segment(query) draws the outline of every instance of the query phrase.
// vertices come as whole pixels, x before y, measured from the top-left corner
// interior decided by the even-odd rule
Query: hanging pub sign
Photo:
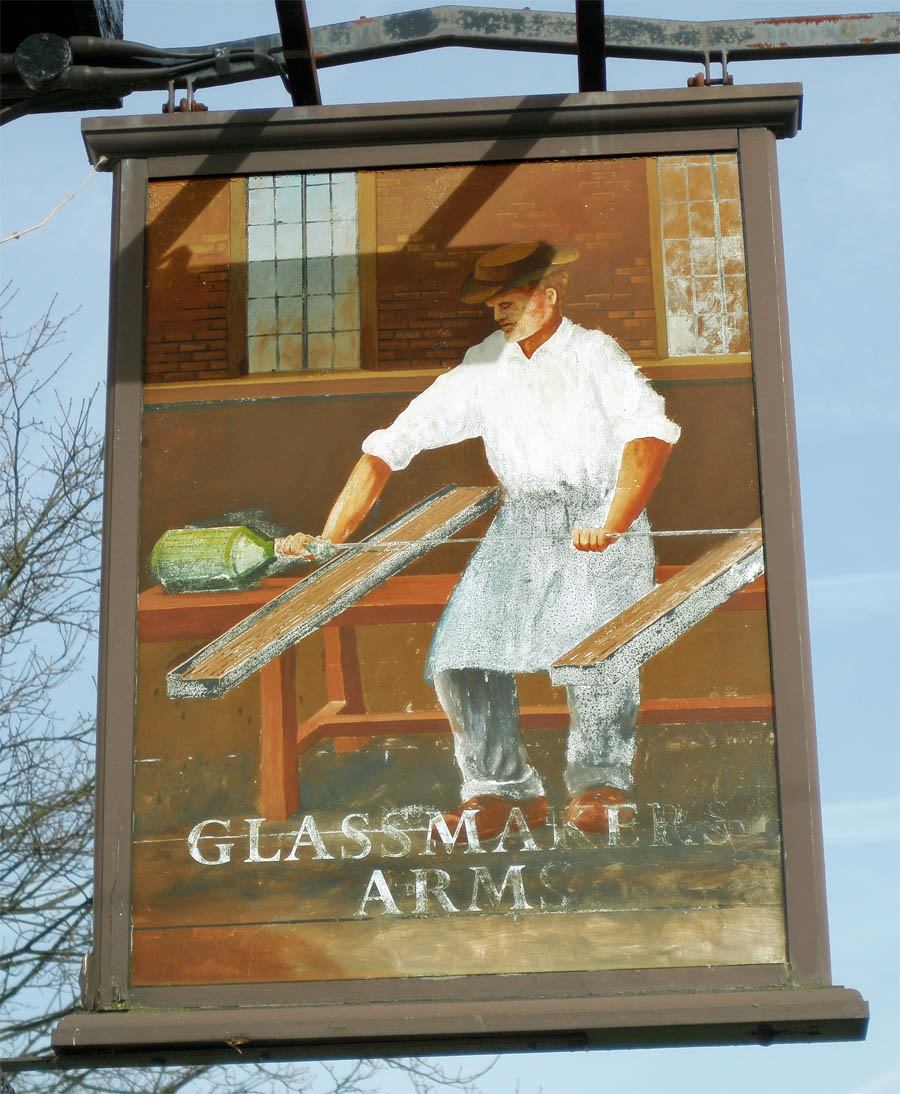
[[[867,1009],[857,992],[830,985],[774,142],[797,132],[801,89],[788,85],[468,102],[90,119],[83,124],[92,160],[105,156],[116,175],[100,725],[96,938],[85,968],[84,1013],[63,1019],[54,1036],[58,1052],[150,1052],[169,1060],[190,1049],[224,1059],[542,1046],[862,1037]]]

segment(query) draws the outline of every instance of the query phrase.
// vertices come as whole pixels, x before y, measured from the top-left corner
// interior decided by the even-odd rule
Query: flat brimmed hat
[[[466,303],[482,303],[495,294],[538,281],[577,259],[580,253],[573,247],[557,247],[544,242],[528,241],[501,246],[490,251],[477,260],[474,270],[467,278],[460,291],[460,299]]]

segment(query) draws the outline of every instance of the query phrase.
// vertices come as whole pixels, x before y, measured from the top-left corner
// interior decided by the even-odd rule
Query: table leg
[[[270,820],[284,820],[300,810],[297,734],[296,663],[295,649],[291,649],[263,667],[260,673],[261,720],[260,787],[260,808],[263,815]]]
[[[351,626],[331,626],[324,629],[325,668],[327,693],[330,700],[341,700],[345,703],[341,714],[364,714],[365,710],[355,629]],[[339,736],[334,738],[334,748],[337,753],[357,751],[370,743],[371,738],[362,736]]]

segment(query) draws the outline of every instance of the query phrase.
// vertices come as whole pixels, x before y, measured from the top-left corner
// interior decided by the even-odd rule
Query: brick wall
[[[240,374],[246,351],[246,291],[240,280],[245,276],[245,228],[232,232],[232,222],[238,219],[244,224],[246,213],[236,218],[234,208],[244,196],[243,181],[223,179],[194,179],[151,182],[148,194],[146,256],[145,381],[150,382],[223,378]]]
[[[644,159],[597,160],[378,171],[376,181],[378,368],[386,369],[454,366],[467,348],[495,329],[489,311],[482,305],[463,305],[458,290],[478,257],[494,247],[516,241],[537,240],[577,246],[581,258],[570,267],[572,285],[565,313],[586,327],[605,329],[637,360],[658,358],[652,278],[646,169]]]

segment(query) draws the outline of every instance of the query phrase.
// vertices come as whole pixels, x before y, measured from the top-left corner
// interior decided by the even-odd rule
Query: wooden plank
[[[766,581],[764,573],[735,592],[726,602],[720,605],[717,610],[722,611],[755,611],[766,610],[767,606],[766,591]],[[655,578],[657,585],[661,585],[682,572],[686,568],[681,565],[661,564],[656,567]]]
[[[251,981],[307,981],[415,976],[481,975],[488,972],[510,974],[560,971],[780,963],[784,961],[784,916],[780,906],[769,906],[585,913],[578,916],[577,931],[572,929],[572,917],[548,912],[529,915],[492,914],[443,916],[438,920],[379,916],[359,921],[135,930],[133,935],[132,984],[245,983]]]
[[[612,684],[629,674],[730,598],[737,591],[761,575],[765,567],[760,522],[708,552],[569,651],[552,665],[551,678],[554,684],[584,683],[601,673],[604,684]]]
[[[220,696],[336,616],[376,586],[493,507],[500,497],[497,487],[447,487],[427,499],[384,528],[363,540],[357,549],[341,554],[258,610],[168,673],[167,688],[170,698],[199,698]]]

